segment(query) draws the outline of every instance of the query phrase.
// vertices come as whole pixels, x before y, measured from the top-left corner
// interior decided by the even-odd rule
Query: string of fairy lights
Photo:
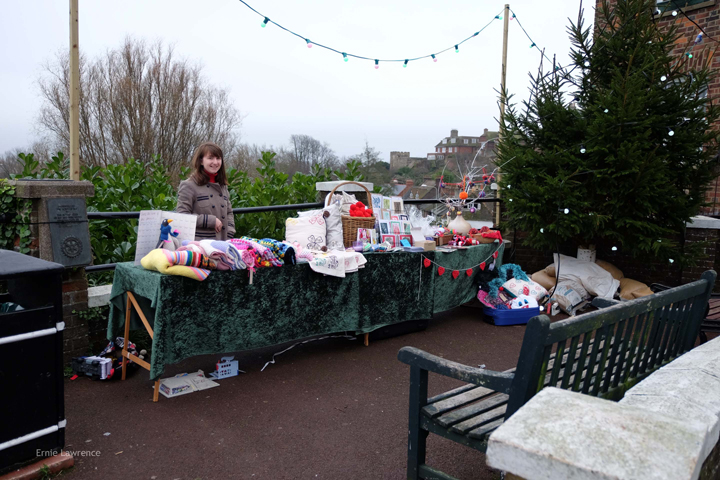
[[[497,20],[503,20],[504,9],[493,17],[478,31],[446,48],[424,55],[405,58],[378,58],[350,53],[312,40],[307,36],[294,31],[278,23],[255,9],[244,0],[237,0],[262,18],[261,28],[273,25],[305,42],[308,48],[316,46],[342,56],[343,62],[348,62],[350,58],[372,62],[375,69],[379,69],[381,63],[401,63],[406,68],[410,62],[430,59],[434,62],[438,62],[438,56],[452,50],[459,54],[461,45],[477,37]],[[463,179],[463,191],[467,194],[459,201],[453,200],[445,203],[451,208],[467,208],[473,211],[475,206],[475,200],[486,197],[485,189],[489,184],[494,191],[498,188],[494,183],[496,172],[516,158],[516,155],[494,167],[489,175],[486,171],[487,165],[478,168],[474,167],[475,161],[481,150],[479,148],[466,175],[460,175]],[[693,48],[702,43],[704,38],[720,43],[720,41],[711,36],[693,19],[685,11],[675,0],[670,0],[658,6],[651,13],[654,18],[663,18],[668,11],[674,19],[681,18],[680,13],[700,31],[684,54],[687,59],[693,59]],[[590,68],[590,62],[587,58],[583,63],[574,62],[564,66],[553,62],[553,68],[543,75],[538,75],[538,80],[542,80],[551,75],[560,75],[578,87],[583,88],[572,80],[571,74],[578,68]],[[538,51],[545,60],[552,61],[532,38],[521,22],[515,11],[509,8],[510,16],[509,20],[517,24],[530,43],[529,47]],[[558,155],[573,150],[583,155],[587,152],[585,144],[592,142],[592,137],[581,143],[552,153]],[[468,198],[467,193],[477,183],[481,184],[477,198]],[[670,124],[667,128],[667,138],[674,137],[674,126]],[[570,213],[568,208],[558,207],[558,213],[566,215]],[[668,75],[661,75],[660,82],[668,81]],[[624,26],[623,25],[611,35],[616,36]],[[588,174],[593,172],[580,172],[572,176]],[[608,25],[601,25],[601,32],[605,31]],[[512,185],[507,185],[505,189],[510,190]],[[478,179],[482,172],[482,182]],[[512,195],[507,200],[513,202]],[[472,181],[477,175],[478,181]],[[544,233],[544,229],[540,228],[540,233]],[[618,247],[612,247],[613,252]],[[580,100],[575,98],[575,103]],[[673,259],[668,260],[673,263]]]

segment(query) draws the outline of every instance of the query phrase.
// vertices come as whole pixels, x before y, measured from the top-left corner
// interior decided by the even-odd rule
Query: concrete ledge
[[[703,423],[674,417],[565,390],[549,387],[544,389],[490,436],[486,462],[492,467],[507,471],[529,480],[574,479],[666,479],[678,480],[697,478],[701,469],[707,428]]]
[[[331,181],[329,182],[316,182],[316,190],[322,192],[328,192],[332,191],[335,187],[342,183],[347,181]],[[339,188],[337,191],[356,192],[364,192],[364,189],[363,189],[357,185],[350,184]],[[357,182],[364,186],[372,193],[374,187],[373,183],[367,182]]]
[[[57,180],[21,180],[20,179],[10,182],[15,184],[17,198],[47,198],[70,197],[90,197],[94,196],[94,187],[92,183],[87,181]]]
[[[703,216],[696,216],[691,219],[691,221],[686,223],[686,228],[707,229],[720,229],[720,219],[716,219],[711,217]]]
[[[112,285],[102,285],[104,286],[92,287],[88,288],[88,308],[101,307],[109,304],[110,296],[112,288]]]

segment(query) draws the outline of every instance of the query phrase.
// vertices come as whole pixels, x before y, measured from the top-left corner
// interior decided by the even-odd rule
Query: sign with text
[[[90,265],[92,258],[87,219],[85,198],[51,198],[47,200],[48,217],[53,255],[53,260],[65,266],[73,266]]]

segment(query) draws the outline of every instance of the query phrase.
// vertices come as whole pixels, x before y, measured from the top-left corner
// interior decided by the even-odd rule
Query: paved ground
[[[496,327],[482,322],[478,309],[462,307],[436,316],[427,330],[373,342],[365,348],[359,340],[327,339],[299,346],[278,357],[277,363],[260,372],[263,365],[279,347],[236,355],[247,374],[221,381],[218,388],[152,403],[152,385],[145,370],[136,371],[129,380],[102,383],[84,379],[66,382],[67,450],[98,450],[99,457],[76,457],[76,468],[66,477],[73,479],[123,478],[142,479],[405,479],[409,368],[395,358],[400,347],[409,345],[470,365],[485,364],[488,369],[504,370],[515,366],[525,326]],[[428,464],[463,479],[497,479],[500,475],[486,466],[484,455],[431,434],[428,441]],[[196,357],[166,368],[166,376],[202,369],[209,373],[220,355]],[[444,391],[459,383],[431,375],[430,395]]]

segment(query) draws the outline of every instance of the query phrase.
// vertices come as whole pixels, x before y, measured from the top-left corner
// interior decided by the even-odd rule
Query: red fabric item
[[[209,178],[209,182],[212,183],[217,183],[216,180],[217,174],[212,174],[208,173]]]
[[[484,271],[484,270],[486,266],[485,262],[482,262],[479,266],[482,271]]]
[[[431,260],[427,258],[425,258],[423,262],[423,263],[426,269],[427,268],[431,265]]]
[[[502,244],[502,236],[500,231],[498,230],[491,230],[486,232],[482,232],[482,237],[487,238],[498,239]]]
[[[441,276],[442,276],[445,271],[445,268],[443,267],[438,267],[438,275]]]
[[[71,381],[77,379],[78,377],[77,373],[76,375],[74,375],[71,377],[70,378]]]
[[[493,258],[497,259],[498,255],[498,251],[495,251],[492,256],[493,256]]]
[[[466,273],[468,277],[472,276],[473,270],[474,269],[470,268],[466,270]]]
[[[455,280],[459,275],[459,271],[457,270],[453,270],[452,275],[452,276]]]

